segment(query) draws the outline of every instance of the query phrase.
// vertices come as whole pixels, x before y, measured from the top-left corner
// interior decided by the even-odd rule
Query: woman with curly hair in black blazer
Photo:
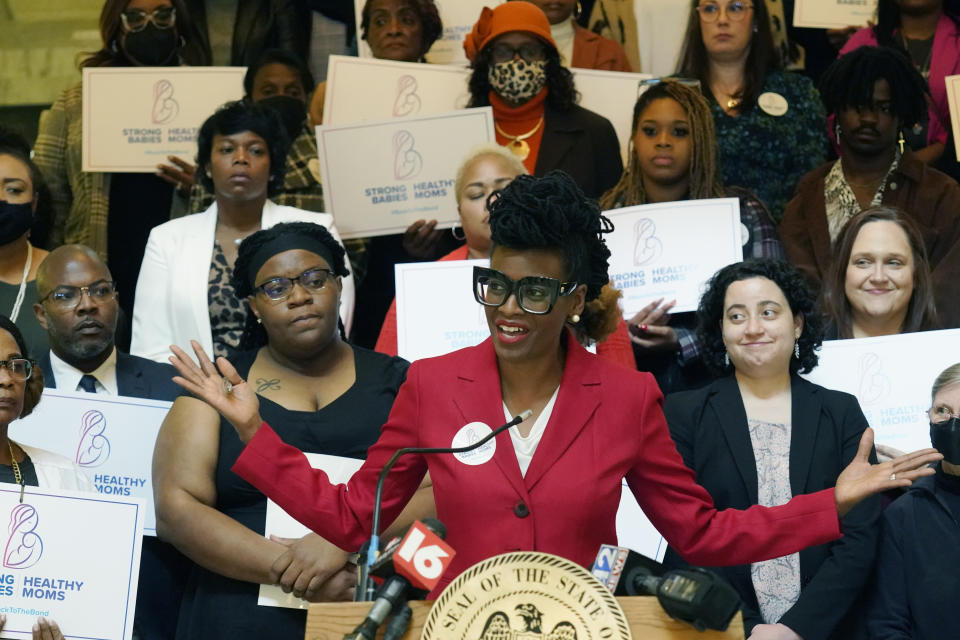
[[[843,468],[854,458],[867,423],[855,397],[812,384],[798,375],[812,370],[819,362],[815,351],[822,342],[823,322],[800,272],[785,261],[751,260],[721,268],[708,284],[698,310],[698,334],[705,362],[722,377],[703,389],[669,395],[664,410],[672,436],[686,465],[695,472],[697,482],[710,493],[718,509],[745,509],[755,505],[772,506],[784,504],[794,496],[834,485]],[[768,561],[724,568],[722,572],[737,589],[743,601],[744,624],[750,640],[857,638],[857,623],[848,615],[870,574],[877,546],[879,503],[876,497],[865,500],[842,518],[843,539]],[[671,548],[666,563],[680,562]]]

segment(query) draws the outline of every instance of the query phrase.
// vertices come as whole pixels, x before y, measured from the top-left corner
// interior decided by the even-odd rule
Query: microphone
[[[701,568],[667,570],[662,564],[626,548],[603,544],[591,571],[615,595],[652,595],[656,597],[666,613],[675,619],[690,624],[701,632],[707,629],[724,631],[741,606],[739,594],[729,583],[716,574]]]
[[[381,470],[376,487],[371,537],[366,547],[366,558],[360,557],[360,569],[356,591],[358,599],[364,600],[369,598],[370,584],[370,569],[376,561],[380,543],[379,539],[382,493],[387,475],[400,457],[409,454],[464,453],[479,448],[498,435],[532,416],[532,411],[525,410],[508,422],[494,430],[488,435],[474,443],[463,447],[408,447],[399,449],[394,453]]]
[[[407,591],[412,587],[426,592],[433,588],[455,554],[452,548],[443,541],[446,531],[445,526],[435,518],[412,523],[402,539],[392,540],[378,560],[371,569],[373,574],[386,578],[384,582],[376,592],[374,603],[363,622],[350,634],[344,636],[344,640],[374,640],[377,631],[392,611],[398,610],[398,617],[404,612],[401,608],[405,603]],[[402,626],[403,630],[410,623],[408,618],[406,623],[396,619],[392,624],[394,631]]]

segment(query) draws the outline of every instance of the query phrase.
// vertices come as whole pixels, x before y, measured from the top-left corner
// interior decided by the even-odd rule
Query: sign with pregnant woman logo
[[[703,285],[719,268],[742,260],[742,245],[744,238],[740,221],[739,201],[735,198],[724,198],[641,205],[604,212],[614,224],[615,231],[605,237],[612,254],[609,271],[612,283],[624,293],[621,302],[625,318],[629,318],[655,299],[676,300],[673,314],[697,309]]]
[[[129,640],[132,636],[145,508],[142,499],[109,497],[98,494],[27,487],[22,495],[18,485],[0,484],[0,542],[3,552],[0,574],[0,612],[8,618],[0,638],[31,638],[31,628],[39,616],[56,620],[66,637],[106,640]]]
[[[101,495],[142,498],[147,505],[144,530],[149,535],[156,535],[151,472],[153,449],[157,433],[171,402],[45,389],[41,401],[31,415],[10,424],[10,435],[14,440],[59,454],[72,460],[85,472]]]
[[[82,154],[82,171],[155,173],[157,164],[167,161],[167,155],[175,155],[191,162],[195,161],[197,132],[204,121],[223,103],[243,97],[243,79],[246,69],[242,67],[147,67],[125,68],[96,67],[83,69]]]
[[[491,108],[485,107],[420,117],[401,118],[346,125],[329,125],[317,127],[317,139],[324,193],[329,212],[335,216],[341,236],[345,238],[362,237],[401,233],[415,220],[436,219],[440,228],[450,228],[459,223],[453,194],[456,171],[464,155],[475,146],[496,141]]]

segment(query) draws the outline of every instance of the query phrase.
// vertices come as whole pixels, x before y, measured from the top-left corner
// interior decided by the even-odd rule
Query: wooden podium
[[[626,616],[635,640],[743,640],[744,633],[741,615],[737,613],[726,632],[713,631],[699,632],[690,626],[672,619],[667,615],[654,597],[642,596],[638,597],[621,597],[617,599]],[[362,622],[371,606],[371,602],[347,603],[322,603],[310,605],[307,618],[305,640],[340,640]],[[412,601],[413,617],[410,628],[401,640],[419,640],[421,630],[432,605],[432,601]]]

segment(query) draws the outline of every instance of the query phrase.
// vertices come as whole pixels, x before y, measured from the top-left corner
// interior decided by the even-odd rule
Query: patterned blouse
[[[789,469],[791,431],[791,423],[775,423],[752,419],[748,419],[749,431],[756,464],[758,487],[758,504],[768,507],[786,504],[792,497]],[[751,577],[763,620],[769,624],[774,624],[797,602],[801,589],[799,552],[757,563],[751,564]]]
[[[824,183],[825,210],[831,243],[835,243],[841,231],[848,221],[862,210],[860,205],[842,170],[842,157],[833,165],[825,178]],[[870,206],[877,206],[881,204],[887,183],[890,175],[899,165],[901,156],[898,152],[887,173],[873,197]]]
[[[239,347],[241,337],[246,323],[248,311],[246,305],[236,295],[231,282],[232,270],[219,243],[215,242],[211,261],[208,291],[208,299],[214,355],[228,357],[231,351],[236,351]]]
[[[768,114],[756,104],[749,105],[736,117],[726,114],[709,91],[706,92],[714,119],[718,144],[718,155],[724,184],[734,184],[750,189],[766,204],[776,223],[782,218],[786,204],[792,196],[797,183],[804,174],[825,162],[828,148],[825,111],[819,95],[810,80],[804,76],[787,72],[772,72],[767,77],[761,92],[778,94],[787,101],[787,112],[778,116]]]

